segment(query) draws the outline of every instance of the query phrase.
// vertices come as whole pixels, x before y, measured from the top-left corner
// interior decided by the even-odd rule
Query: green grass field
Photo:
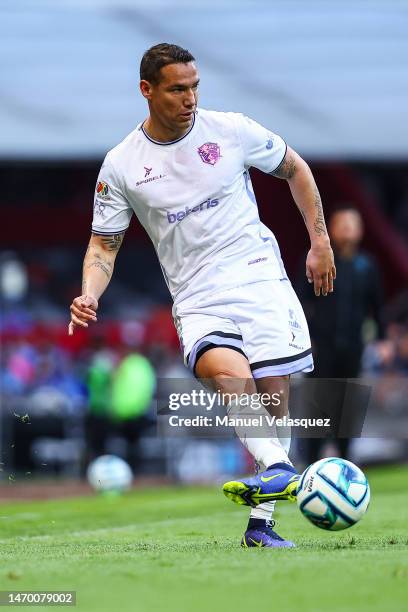
[[[216,488],[169,488],[134,491],[120,498],[88,497],[65,500],[1,504],[0,509],[0,590],[77,590],[77,609],[87,611],[204,611],[208,612],[252,610],[349,611],[400,611],[407,609],[408,559],[408,467],[394,467],[367,471],[372,491],[372,500],[367,515],[360,524],[341,533],[328,533],[314,527],[301,516],[295,504],[280,502],[276,516],[279,522],[279,533],[296,541],[298,548],[290,550],[240,549],[239,543],[249,510],[234,505]]]

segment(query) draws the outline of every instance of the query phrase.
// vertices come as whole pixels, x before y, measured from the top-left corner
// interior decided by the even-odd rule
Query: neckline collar
[[[196,120],[196,116],[197,112],[196,110],[193,114],[193,118],[191,126],[185,134],[176,140],[164,142],[158,141],[154,139],[149,136],[144,128],[144,121],[141,125],[140,128],[142,132],[147,139],[154,144],[162,146],[166,146],[175,144],[181,141],[187,137],[190,134],[194,127]]]
[[[191,125],[185,134],[179,138],[175,140],[170,140],[167,142],[161,142],[160,140],[156,140],[149,135],[144,128],[144,120],[140,128],[147,139],[154,144],[166,147],[167,146],[179,142],[188,136],[191,132],[194,127],[196,121],[196,117],[197,111],[193,112],[193,120],[191,123]]]

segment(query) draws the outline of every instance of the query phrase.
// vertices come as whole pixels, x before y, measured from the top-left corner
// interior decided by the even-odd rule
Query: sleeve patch
[[[104,200],[108,200],[110,197],[109,189],[109,185],[104,181],[99,181],[97,182],[96,191],[96,196],[100,199]]]

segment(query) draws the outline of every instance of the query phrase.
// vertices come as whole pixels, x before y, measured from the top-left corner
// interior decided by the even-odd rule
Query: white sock
[[[251,509],[250,514],[250,518],[262,519],[266,521],[272,521],[273,514],[275,507],[276,501],[270,501],[272,502],[267,502],[260,504],[256,507]]]
[[[278,437],[275,425],[268,425],[264,418],[262,432],[264,437],[260,438],[248,436],[247,438],[246,432],[248,428],[238,425],[235,428],[237,435],[243,444],[254,458],[256,462],[266,467],[279,462],[284,462],[292,465],[286,451]],[[238,400],[233,400],[227,407],[227,412],[230,417],[242,418],[251,416],[255,417],[259,415],[269,415],[264,407],[256,410],[251,408],[247,401],[240,404]],[[253,403],[258,406],[258,399]],[[254,434],[254,428],[249,433]]]
[[[266,521],[271,521],[273,517],[273,513],[275,509],[276,501],[273,501],[260,504],[255,508],[252,508],[250,512],[250,518],[262,519]],[[290,432],[290,427],[287,427],[284,432],[285,437],[281,437],[278,429],[278,437],[281,444],[283,448],[287,455],[289,454],[291,442]],[[260,472],[265,471],[268,466],[263,464],[259,463],[259,470],[256,470]]]
[[[279,441],[282,445],[282,446],[285,450],[286,454],[289,455],[290,448],[290,444],[292,440],[292,436],[291,438],[292,433],[290,425],[286,426],[288,427],[279,427],[277,430]]]
[[[271,521],[275,507],[276,501],[270,501],[272,502],[267,502],[260,504],[256,507],[251,509],[250,514],[250,518],[262,519],[266,521]],[[261,463],[256,463],[256,471],[255,469],[256,474],[265,471],[266,467],[269,467]]]
[[[277,432],[275,424],[272,426],[264,425],[263,433],[266,437],[259,438],[247,437],[245,434],[245,428],[239,426],[235,427],[238,436],[243,444],[254,458],[259,467],[259,471],[263,471],[269,466],[275,463],[284,462],[291,464],[288,455],[291,440],[290,437],[279,438]],[[250,517],[270,521],[274,512],[276,501],[261,503],[256,508],[252,508],[250,512]],[[229,416],[239,416],[240,407],[235,400],[227,408],[227,412]],[[249,406],[246,412],[254,416],[262,414],[264,416],[269,414],[263,406],[258,410],[251,410]]]

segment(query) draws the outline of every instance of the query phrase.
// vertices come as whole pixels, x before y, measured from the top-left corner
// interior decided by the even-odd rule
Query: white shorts
[[[227,347],[238,351],[248,359],[254,378],[285,375],[301,371],[308,372],[313,370],[313,361],[310,338],[306,319],[301,305],[288,279],[281,279],[256,282],[213,294],[202,300],[199,306],[188,306],[184,304],[173,307],[174,320],[184,354],[185,365],[195,373],[195,367],[198,360],[207,350],[216,347]]]

